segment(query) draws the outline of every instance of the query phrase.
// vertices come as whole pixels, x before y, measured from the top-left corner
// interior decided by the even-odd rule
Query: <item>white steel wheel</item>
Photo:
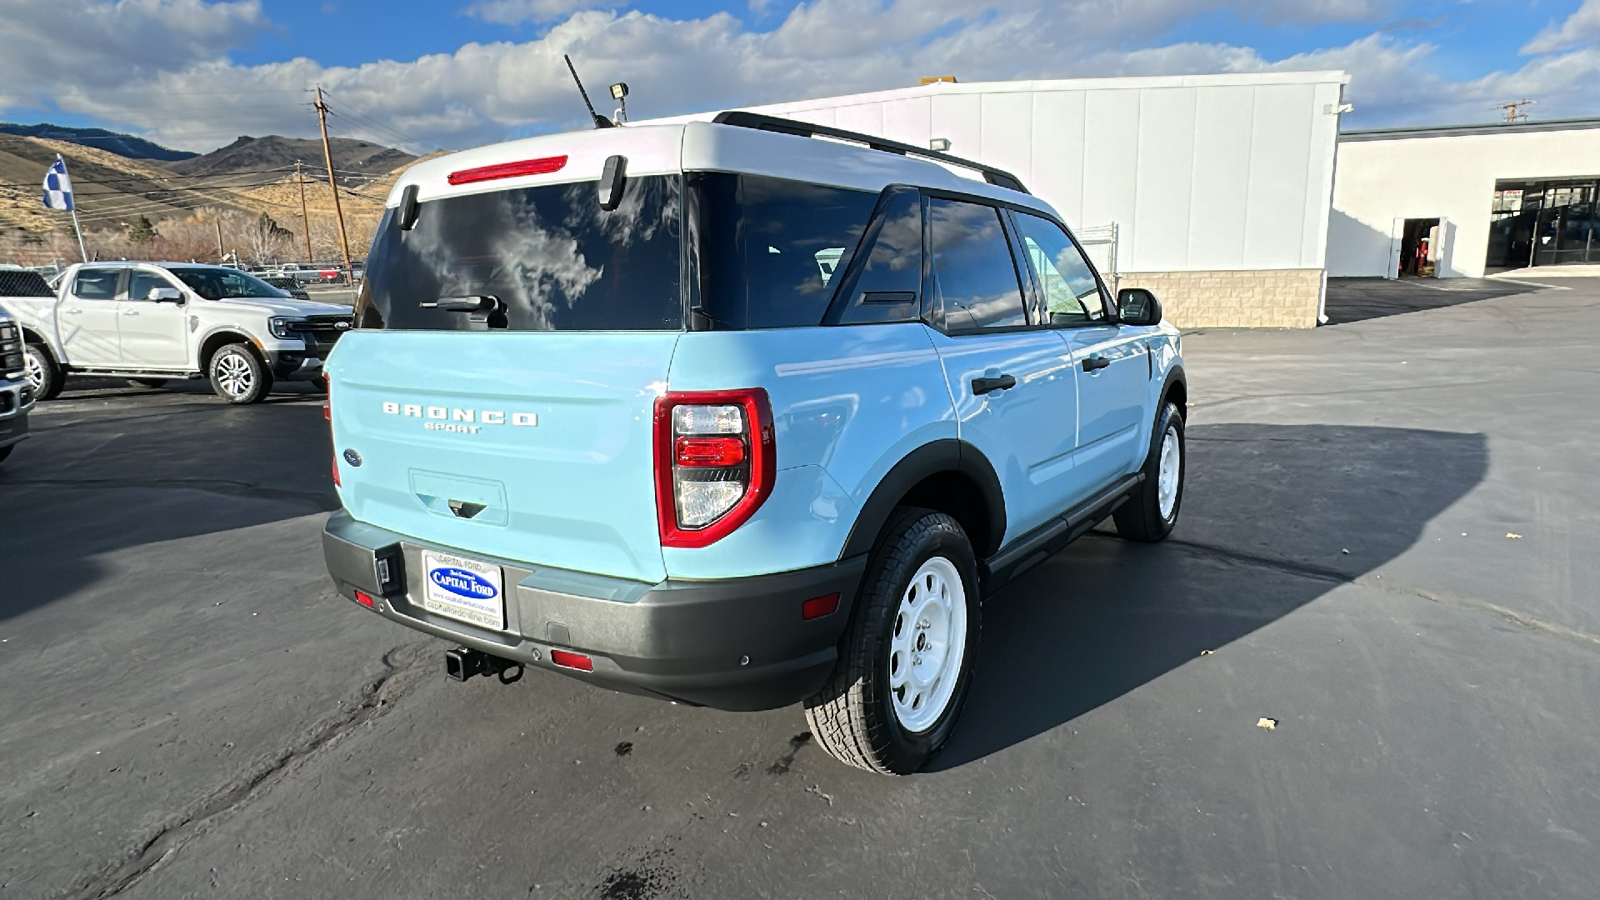
[[[1179,493],[1182,458],[1182,447],[1176,428],[1170,425],[1164,433],[1158,462],[1157,495],[1159,513],[1162,519],[1170,519],[1175,509]]]
[[[902,595],[893,626],[888,664],[890,690],[895,717],[907,732],[915,734],[928,731],[942,717],[955,691],[965,655],[967,631],[967,602],[963,582],[954,564],[945,557],[935,556],[926,560],[913,576]]]

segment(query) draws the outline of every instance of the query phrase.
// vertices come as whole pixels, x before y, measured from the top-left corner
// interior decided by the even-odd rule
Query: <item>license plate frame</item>
[[[459,622],[494,631],[504,631],[506,627],[505,581],[503,569],[496,565],[445,551],[423,550],[422,555],[422,606],[427,611]]]

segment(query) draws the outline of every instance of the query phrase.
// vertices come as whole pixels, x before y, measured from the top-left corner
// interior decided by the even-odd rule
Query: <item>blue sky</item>
[[[304,89],[319,82],[330,90],[337,132],[417,149],[459,147],[576,125],[581,115],[559,56],[570,51],[593,87],[628,80],[636,117],[906,86],[922,75],[953,73],[966,80],[1302,69],[1345,69],[1352,74],[1348,127],[1490,121],[1495,103],[1532,97],[1538,119],[1600,114],[1600,0],[1499,0],[1392,2],[1375,0],[868,0],[594,3],[583,0],[122,0],[7,0],[0,36],[12,51],[0,59],[0,119],[105,125],[188,149],[207,150],[242,134],[310,134],[314,127]]]

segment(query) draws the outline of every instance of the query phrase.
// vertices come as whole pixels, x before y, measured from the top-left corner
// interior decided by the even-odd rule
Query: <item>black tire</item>
[[[976,562],[970,542],[958,522],[946,514],[916,507],[899,509],[883,530],[865,571],[852,622],[842,641],[840,660],[826,687],[805,701],[806,715],[813,735],[827,752],[844,763],[877,773],[903,775],[918,771],[950,737],[967,695],[981,628],[981,602]],[[903,597],[907,594],[913,577],[933,557],[942,557],[954,566],[965,595],[966,634],[954,688],[937,719],[918,732],[909,732],[900,722],[891,688],[891,649]]]
[[[30,380],[34,380],[35,397],[40,400],[53,400],[61,393],[65,381],[64,374],[49,352],[41,343],[27,343],[24,350],[27,366],[30,371]],[[36,371],[39,377],[35,381],[32,377]]]
[[[326,374],[319,375],[310,382],[314,390],[320,393],[327,393],[329,389],[329,385]]]
[[[217,395],[231,404],[241,405],[257,403],[265,399],[271,390],[273,377],[262,360],[249,345],[241,342],[228,344],[218,349],[209,362],[208,373],[212,389]]]
[[[133,384],[154,389],[158,389],[163,387],[168,383],[168,379],[156,378],[135,378],[129,380]]]
[[[1174,527],[1181,508],[1187,461],[1185,438],[1185,422],[1176,404],[1166,403],[1157,417],[1150,448],[1143,470],[1145,477],[1138,489],[1112,513],[1119,535],[1127,539],[1140,542],[1157,542],[1166,538]],[[1169,513],[1163,515],[1160,482],[1163,442],[1169,432],[1174,436],[1177,456],[1176,493]]]
[[[16,445],[15,444],[0,448],[0,462],[3,462],[10,456]]]

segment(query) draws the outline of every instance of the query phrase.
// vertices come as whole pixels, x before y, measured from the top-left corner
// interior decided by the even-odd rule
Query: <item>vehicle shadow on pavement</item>
[[[338,504],[330,473],[331,448],[320,402],[287,402],[232,408],[210,398],[178,396],[158,404],[128,402],[81,412],[66,404],[33,417],[33,434],[0,470],[0,533],[5,533],[4,573],[8,588],[0,591],[0,622],[138,569],[139,561],[126,558],[115,572],[102,557],[129,548],[243,528],[333,510]]]
[[[1370,427],[1223,424],[1195,426],[1189,430],[1187,480],[1178,529],[1161,545],[1134,544],[1115,537],[1108,523],[1032,571],[986,602],[983,637],[971,690],[955,735],[928,768],[933,771],[956,768],[1056,728],[1269,624],[1399,556],[1417,541],[1429,521],[1484,480],[1489,458],[1485,435]]]
[[[1544,289],[1539,285],[1504,280],[1456,278],[1440,280],[1429,278],[1386,279],[1382,278],[1329,278],[1324,309],[1330,326],[1460,305],[1483,300],[1535,292]]]

